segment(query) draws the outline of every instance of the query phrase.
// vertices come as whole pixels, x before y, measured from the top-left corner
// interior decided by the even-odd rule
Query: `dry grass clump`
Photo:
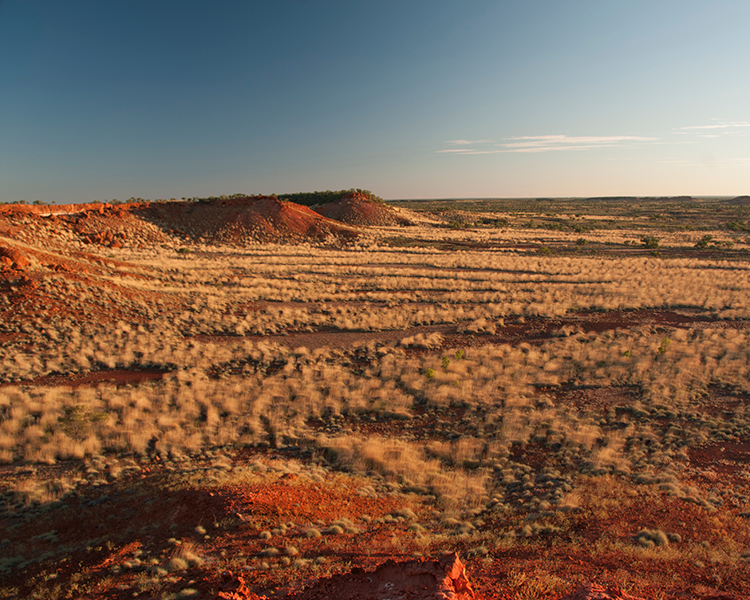
[[[623,456],[634,447],[630,440],[648,435],[637,415],[695,410],[710,385],[730,385],[741,394],[750,392],[746,376],[750,353],[746,332],[727,329],[676,330],[668,336],[646,329],[554,338],[540,348],[527,345],[483,346],[457,356],[431,353],[408,357],[395,345],[371,355],[367,368],[354,371],[350,366],[351,355],[344,351],[296,349],[261,342],[226,345],[182,341],[181,367],[158,382],[145,383],[130,389],[105,385],[79,389],[7,387],[0,389],[0,460],[7,462],[20,459],[51,463],[64,458],[81,458],[105,452],[132,452],[179,456],[208,447],[264,443],[274,446],[315,440],[308,419],[344,415],[380,414],[410,419],[415,405],[436,409],[466,407],[483,413],[473,436],[485,438],[482,453],[496,455],[509,445],[539,441],[591,453],[587,458],[591,469],[614,469],[626,473],[631,467]],[[611,418],[619,431],[604,435],[599,421],[590,415],[578,414],[537,394],[537,387],[584,381],[596,387],[627,386],[639,389],[641,405],[628,416]],[[703,430],[691,427],[689,434],[696,441],[721,434],[721,424],[705,422]],[[666,433],[665,442],[672,446],[688,432],[675,429]],[[477,460],[477,451],[467,451],[465,459],[451,458],[454,463]],[[447,456],[437,446],[430,450],[443,461]],[[744,423],[748,415],[736,414],[736,424]]]
[[[340,436],[335,438],[321,438],[318,443],[334,455],[337,462],[363,474],[374,470],[387,478],[409,488],[420,488],[437,497],[439,503],[446,511],[459,513],[482,506],[488,499],[489,473],[485,470],[476,470],[469,472],[459,468],[450,469],[439,460],[428,457],[423,445],[377,437]]]

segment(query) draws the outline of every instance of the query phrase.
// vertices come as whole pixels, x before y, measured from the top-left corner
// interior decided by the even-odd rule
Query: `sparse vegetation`
[[[95,595],[103,576],[158,597],[203,595],[199,573],[251,572],[255,594],[282,582],[328,575],[379,560],[456,551],[472,565],[494,568],[508,556],[548,554],[545,574],[514,566],[499,579],[506,593],[560,593],[585,573],[569,565],[597,564],[616,584],[655,588],[668,597],[676,588],[661,573],[674,568],[694,593],[709,575],[721,581],[747,581],[750,538],[747,456],[750,422],[747,243],[717,244],[731,214],[713,222],[685,200],[674,200],[676,222],[649,200],[633,205],[630,219],[615,200],[561,210],[522,205],[453,204],[442,214],[434,206],[409,217],[420,225],[366,230],[352,246],[280,245],[214,246],[165,233],[147,222],[119,247],[94,246],[72,233],[74,221],[20,217],[18,237],[0,239],[29,253],[28,284],[16,268],[5,269],[0,301],[0,459],[6,466],[0,503],[2,589],[7,596],[36,593],[52,582],[82,597]],[[69,554],[86,567],[77,571],[64,561]],[[649,258],[657,246],[663,261]]]

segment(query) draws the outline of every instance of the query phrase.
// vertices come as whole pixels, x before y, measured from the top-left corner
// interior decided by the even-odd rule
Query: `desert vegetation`
[[[0,299],[0,456],[2,481],[0,587],[5,597],[88,597],[117,586],[147,597],[215,597],[222,589],[221,572],[240,572],[252,592],[266,594],[283,585],[290,594],[301,581],[380,563],[384,557],[434,556],[457,551],[485,597],[556,598],[593,577],[643,596],[746,594],[750,570],[750,377],[750,275],[745,203],[730,200],[632,199],[383,203],[372,197],[368,200],[399,215],[402,225],[361,227],[355,237],[328,233],[286,245],[238,235],[216,239],[192,233],[187,219],[172,229],[157,208],[114,206],[92,214],[44,217],[30,212],[0,212],[0,246],[6,250]],[[328,192],[304,196],[310,205],[331,199]],[[197,203],[222,211],[219,200]]]

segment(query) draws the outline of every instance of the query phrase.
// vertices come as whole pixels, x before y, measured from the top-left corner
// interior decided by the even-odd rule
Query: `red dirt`
[[[318,580],[313,586],[298,593],[274,597],[292,600],[382,600],[394,597],[415,600],[443,599],[468,600],[476,598],[463,565],[457,555],[453,553],[438,560],[416,560],[405,562],[387,561],[372,572],[357,568],[346,574]],[[230,598],[234,600],[238,596],[219,593],[219,598]]]
[[[0,214],[30,214],[44,216],[75,214],[87,212],[95,212],[104,213],[106,209],[111,209],[113,205],[106,203],[86,203],[82,204],[54,205],[35,205],[9,204],[0,206]]]
[[[209,243],[240,245],[249,242],[280,242],[284,243],[310,241],[324,242],[329,239],[339,243],[356,238],[359,234],[356,229],[322,216],[307,207],[272,197],[261,196],[219,200],[208,203],[185,203],[179,202],[149,205],[134,212],[144,219],[170,231],[175,230],[183,235]]]
[[[59,387],[63,386],[74,388],[102,383],[114,383],[119,386],[161,379],[166,374],[163,370],[151,369],[130,370],[126,369],[113,369],[92,372],[51,375],[28,381],[8,383],[0,383],[0,387],[23,385]]]
[[[565,596],[560,600],[642,600],[625,593],[616,588],[607,588],[593,583],[581,587],[573,593]]]
[[[744,441],[737,442],[726,442],[705,444],[691,449],[688,452],[693,473],[692,478],[696,483],[711,487],[731,488],[748,490],[750,486],[750,442]]]
[[[331,202],[316,208],[316,212],[330,219],[357,226],[376,226],[411,225],[410,221],[399,215],[393,207],[371,200],[359,192],[353,192],[346,195],[336,202]]]

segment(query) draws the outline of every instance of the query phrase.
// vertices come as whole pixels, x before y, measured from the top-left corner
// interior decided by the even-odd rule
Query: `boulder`
[[[19,270],[27,268],[30,264],[29,259],[21,252],[16,249],[2,246],[0,246],[0,259],[5,264]]]

